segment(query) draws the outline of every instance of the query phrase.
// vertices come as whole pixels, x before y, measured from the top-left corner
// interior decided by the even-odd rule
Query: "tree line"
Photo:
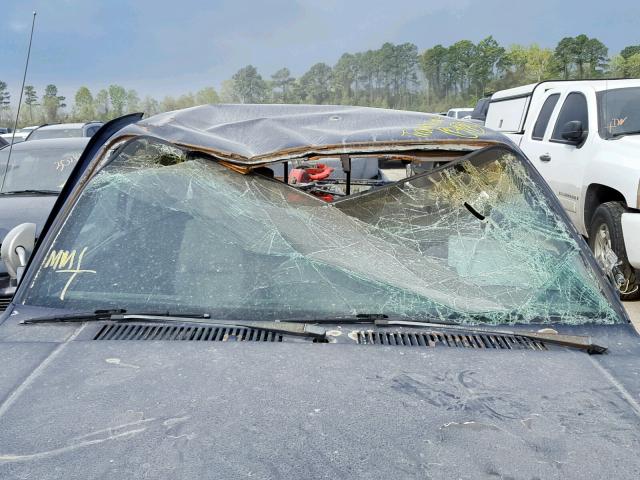
[[[285,66],[264,78],[253,65],[247,65],[223,82],[219,90],[209,87],[177,97],[167,96],[160,100],[147,96],[141,99],[136,91],[115,84],[93,93],[86,87],[80,87],[75,94],[70,109],[54,84],[47,85],[41,97],[31,85],[25,87],[19,123],[23,125],[71,121],[108,120],[130,112],[143,111],[148,115],[208,103],[300,103],[357,105],[425,111],[442,111],[452,107],[474,106],[477,99],[494,91],[548,79],[623,78],[640,77],[640,45],[627,46],[620,53],[610,57],[608,49],[600,40],[583,35],[562,38],[554,49],[540,47],[536,44],[502,47],[491,35],[477,43],[467,40],[461,40],[448,46],[436,45],[421,52],[413,43],[396,44],[385,42],[379,49],[353,53],[344,53],[333,66],[320,62],[296,79]],[[12,116],[10,95],[5,82],[0,81],[0,125],[9,125]]]

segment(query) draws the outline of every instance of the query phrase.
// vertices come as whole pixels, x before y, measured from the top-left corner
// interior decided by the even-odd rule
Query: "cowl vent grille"
[[[135,340],[142,341],[146,340],[155,341],[220,341],[224,342],[235,341],[282,342],[282,334],[247,328],[195,326],[155,325],[133,324],[110,324],[101,328],[93,340]]]
[[[533,350],[548,350],[544,343],[519,336],[492,335],[480,334],[455,334],[424,332],[399,332],[359,331],[356,335],[358,344],[371,345],[410,346],[434,347],[438,346],[477,349]]]
[[[12,298],[13,297],[0,297],[0,312],[6,310],[6,309],[11,302]]]

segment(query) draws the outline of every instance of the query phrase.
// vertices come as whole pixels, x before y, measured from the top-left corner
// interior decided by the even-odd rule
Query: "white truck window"
[[[552,141],[565,142],[561,135],[563,126],[568,122],[573,121],[581,121],[584,132],[588,131],[588,110],[587,101],[584,95],[578,92],[571,92],[567,97],[558,116],[551,139]]]
[[[597,93],[598,108],[599,114],[599,131],[602,138],[607,140],[613,138],[631,134],[638,134],[640,131],[640,87],[627,87],[623,88],[605,90]]]
[[[531,138],[534,140],[542,140],[546,131],[551,115],[559,99],[560,94],[551,94],[545,101],[541,109],[533,129]]]

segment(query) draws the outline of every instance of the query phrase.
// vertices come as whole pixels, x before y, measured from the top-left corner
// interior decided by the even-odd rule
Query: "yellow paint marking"
[[[612,118],[607,128],[610,132],[615,128],[623,126],[626,121],[628,117],[623,117],[625,118]]]
[[[67,267],[72,267],[75,259],[76,251],[74,250],[70,251],[64,250],[55,251],[57,250],[52,250],[49,255],[45,263],[43,268],[52,268],[56,270]]]
[[[404,136],[412,136],[420,138],[427,138],[432,136],[435,130],[455,137],[474,139],[485,133],[485,130],[482,126],[461,121],[451,121],[444,117],[441,118],[432,118],[420,124],[411,130],[403,129],[401,135]]]
[[[82,269],[82,264],[83,258],[88,248],[84,247],[79,253],[74,269],[74,262],[76,259],[76,250],[66,251],[68,250],[52,250],[47,259],[43,267],[44,268],[51,268],[57,273],[64,273],[71,274],[60,294],[60,300],[64,300],[67,292],[72,283],[78,275],[88,273],[98,273],[94,270],[88,269]]]

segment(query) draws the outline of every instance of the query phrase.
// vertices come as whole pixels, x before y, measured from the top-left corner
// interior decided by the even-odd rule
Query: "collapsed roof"
[[[159,114],[126,127],[118,135],[149,135],[179,145],[210,153],[223,160],[247,166],[263,164],[291,158],[315,155],[439,149],[469,151],[492,144],[509,142],[506,137],[486,129],[481,125],[431,114],[364,107],[317,105],[233,105],[220,104],[202,106]]]

